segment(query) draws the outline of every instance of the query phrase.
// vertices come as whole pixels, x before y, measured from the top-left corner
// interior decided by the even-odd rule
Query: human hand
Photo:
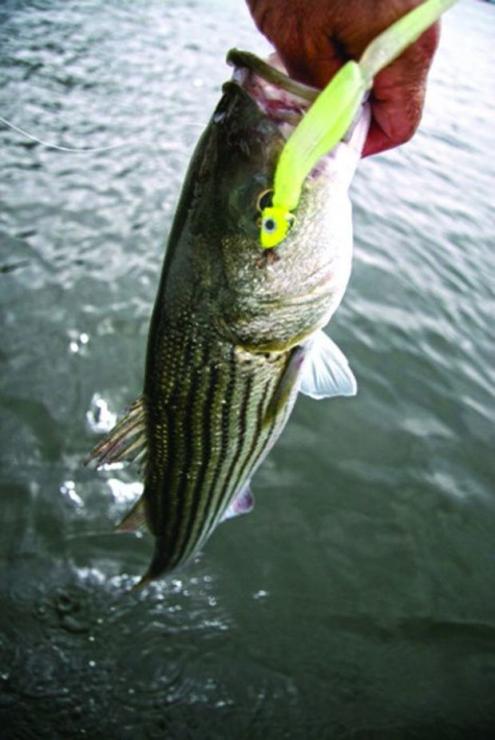
[[[246,0],[259,30],[272,42],[291,76],[303,82],[320,88],[324,87],[342,65],[350,59],[358,60],[369,43],[380,33],[410,10],[420,4],[420,0]],[[409,140],[417,129],[421,118],[426,87],[426,78],[439,38],[439,22],[429,29],[394,62],[376,76],[370,96],[372,120],[362,156],[375,154],[397,146]]]

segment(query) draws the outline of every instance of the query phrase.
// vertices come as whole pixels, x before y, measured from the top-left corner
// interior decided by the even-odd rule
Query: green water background
[[[241,0],[146,1],[7,0],[0,5],[0,114],[39,137],[66,146],[104,146],[125,140],[123,148],[92,155],[66,154],[41,147],[0,124],[1,477],[0,582],[0,736],[7,738],[281,738],[308,739],[495,738],[495,496],[494,489],[495,277],[493,199],[495,126],[495,9],[486,3],[464,0],[445,19],[441,46],[432,70],[424,120],[412,144],[363,163],[352,187],[356,251],[351,285],[329,331],[348,356],[361,388],[356,399],[316,402],[301,397],[286,431],[255,479],[256,511],[220,528],[196,562],[180,575],[133,596],[124,593],[149,563],[150,540],[111,534],[112,527],[141,489],[135,470],[120,469],[97,473],[81,466],[84,456],[114,417],[141,392],[146,334],[168,231],[190,153],[229,73],[222,60],[231,45],[263,53],[268,47],[255,31]]]

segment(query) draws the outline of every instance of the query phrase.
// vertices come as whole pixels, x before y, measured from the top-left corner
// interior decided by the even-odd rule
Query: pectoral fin
[[[319,331],[312,338],[308,347],[308,353],[303,366],[300,392],[315,399],[329,398],[336,396],[354,396],[358,390],[356,380],[350,368],[346,357],[337,346],[323,331]]]

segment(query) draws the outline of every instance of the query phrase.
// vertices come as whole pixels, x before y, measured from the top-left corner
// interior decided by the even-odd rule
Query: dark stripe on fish
[[[177,542],[184,527],[183,523],[186,513],[191,503],[188,488],[190,481],[188,474],[197,451],[195,443],[196,437],[194,425],[195,417],[195,407],[200,398],[199,389],[201,378],[197,370],[191,374],[187,395],[183,396],[184,401],[180,410],[181,417],[184,421],[182,432],[183,436],[183,456],[177,455],[177,461],[180,467],[177,482],[177,489],[175,493],[175,516],[170,532],[170,538],[168,542],[168,546],[171,557],[176,561],[177,555]],[[189,367],[187,362],[191,360],[190,353],[185,359],[185,368]],[[201,359],[203,364],[207,359],[207,351]],[[178,408],[175,413],[179,413]]]
[[[292,403],[288,403],[292,390],[288,387],[284,389],[286,398],[284,404],[275,404],[281,386],[286,378],[287,373],[297,355],[298,347],[291,354],[279,378],[274,380],[273,386],[268,394],[269,382],[263,395],[262,403],[259,409],[257,429],[254,436],[250,452],[241,467],[234,484],[233,491],[237,494],[242,488],[261,462],[278,436],[292,407]],[[283,414],[274,410],[275,405],[279,409],[283,410]],[[220,518],[222,511],[218,509],[216,517]],[[268,395],[266,406],[264,402]]]
[[[156,517],[158,531],[162,532],[167,523],[167,515],[168,513],[171,489],[171,481],[170,470],[176,457],[175,451],[176,441],[175,424],[176,416],[173,410],[175,400],[178,396],[178,388],[176,387],[173,392],[171,398],[167,404],[165,415],[167,422],[166,428],[167,450],[165,465],[160,477],[160,486],[156,498],[157,519]]]
[[[225,473],[224,481],[222,485],[218,486],[220,470],[217,471],[218,475],[216,477],[215,483],[209,494],[209,500],[208,511],[209,513],[207,526],[204,533],[211,533],[215,526],[220,512],[224,510],[230,502],[232,495],[235,491],[235,485],[233,480],[229,478],[227,474],[229,469],[228,467]],[[242,398],[246,392],[246,386],[242,381],[240,390]],[[244,444],[239,449],[239,455],[243,455],[244,451]],[[226,429],[227,436],[229,433],[229,425],[227,422]],[[247,442],[249,442],[250,437],[248,432]],[[244,381],[244,379],[241,374],[241,380]],[[237,434],[237,430],[234,432]]]
[[[247,442],[250,442],[247,454],[243,454],[240,459],[241,467],[235,480],[226,478],[224,485],[218,496],[209,522],[208,531],[211,532],[232,499],[247,479],[252,467],[250,463],[254,454],[259,450],[259,455],[263,452],[265,445],[265,434],[263,434],[263,421],[273,386],[270,378],[266,383],[264,387],[254,415],[256,420],[254,425],[251,426]]]
[[[262,455],[265,449],[268,437],[271,432],[271,427],[267,436],[264,421],[266,410],[270,402],[270,399],[274,383],[267,382],[258,407],[256,418],[256,428],[253,435],[251,444],[247,455],[243,461],[233,484],[236,493],[240,490],[247,480],[249,475],[252,471],[256,460]]]
[[[231,360],[231,367],[233,376],[236,382],[233,388],[233,395],[240,400],[240,413],[239,404],[235,399],[230,408],[231,420],[230,425],[233,439],[237,440],[228,469],[228,474],[243,453],[245,441],[249,441],[248,435],[249,431],[249,411],[252,399],[253,383],[253,378],[251,374],[245,376],[240,367],[234,351]],[[186,558],[205,540],[211,531],[211,522],[215,520],[212,518],[210,506],[205,499],[204,493],[200,490],[197,497],[195,510],[192,514],[182,555]],[[226,479],[226,485],[228,485],[229,479],[229,474]],[[212,489],[207,496],[209,500]]]
[[[165,416],[167,420],[166,437],[167,452],[163,464],[163,468],[159,471],[160,479],[159,494],[156,498],[157,520],[157,530],[160,535],[164,535],[164,539],[167,543],[167,552],[172,553],[169,544],[175,527],[179,502],[177,496],[177,488],[183,469],[181,458],[180,430],[180,421],[184,416],[181,402],[184,400],[183,386],[176,382],[172,389],[171,395],[167,398],[165,408]],[[185,342],[181,349],[185,350],[182,360],[186,368],[192,360],[192,342]],[[191,386],[192,379],[186,375]]]
[[[246,382],[246,388],[244,393],[242,393],[241,409],[239,415],[235,407],[232,412],[238,417],[238,421],[237,440],[233,456],[227,471],[224,485],[220,497],[220,501],[228,500],[230,496],[226,495],[229,488],[229,494],[235,495],[236,491],[237,485],[234,481],[234,470],[239,461],[242,460],[242,453],[247,437],[248,420],[247,416],[252,392],[253,379],[252,375],[249,375]],[[215,513],[215,520],[218,516],[218,508]]]
[[[222,417],[221,426],[221,437],[220,446],[217,450],[216,466],[206,504],[203,512],[208,512],[210,508],[210,500],[211,492],[215,487],[217,478],[229,449],[228,416],[232,403],[232,399],[236,378],[234,359],[234,349],[232,348],[228,366],[228,381],[224,392],[222,391],[223,383],[210,384],[210,390],[215,400],[210,403],[206,402],[204,408],[209,418],[204,417],[204,422],[215,421],[212,416],[215,412],[215,402],[219,400],[214,396],[220,394],[221,412]],[[199,503],[205,496],[205,492],[199,488],[196,482],[192,487],[192,495],[188,496],[190,505],[188,515],[184,519],[179,537],[174,548],[174,553],[178,560],[182,560],[187,546],[191,531],[197,517]],[[202,468],[206,468],[209,462],[209,458],[202,457]],[[211,435],[211,425],[207,424],[203,426],[208,430],[209,436]],[[198,525],[199,529],[203,528],[204,523],[202,520]],[[220,373],[225,379],[226,373]],[[211,453],[209,457],[214,457]]]
[[[205,372],[208,372],[208,384],[204,394],[199,394],[197,400],[195,408],[192,413],[193,423],[196,417],[196,407],[200,409],[201,420],[200,429],[195,431],[200,433],[201,441],[201,463],[197,474],[192,483],[192,488],[189,498],[191,505],[188,521],[185,525],[185,545],[180,553],[174,553],[174,561],[179,562],[186,551],[192,528],[196,524],[200,529],[202,522],[196,522],[200,505],[203,498],[203,489],[212,456],[212,437],[210,425],[211,417],[211,409],[213,408],[218,377],[218,369],[213,365],[209,366],[205,363]]]

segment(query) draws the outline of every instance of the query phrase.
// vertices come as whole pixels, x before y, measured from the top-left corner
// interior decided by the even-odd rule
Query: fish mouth
[[[227,54],[227,62],[234,67],[233,82],[243,89],[256,104],[258,108],[270,121],[276,125],[282,137],[287,140],[314,101],[322,91],[291,78],[278,55],[274,53],[264,60],[249,52],[233,49]],[[334,148],[322,157],[309,176],[313,178],[326,169],[326,165],[333,162],[338,151],[353,150],[353,157],[360,158],[371,120],[370,104],[365,99],[340,144],[345,145]],[[355,164],[349,171],[354,172]]]
[[[278,55],[274,53],[267,60],[263,60],[249,52],[233,49],[227,54],[227,62],[234,67],[233,80],[238,85],[254,100],[261,111],[268,119],[277,124],[283,136],[287,138],[300,121],[309,107],[319,94],[319,90],[292,79],[288,74]]]

